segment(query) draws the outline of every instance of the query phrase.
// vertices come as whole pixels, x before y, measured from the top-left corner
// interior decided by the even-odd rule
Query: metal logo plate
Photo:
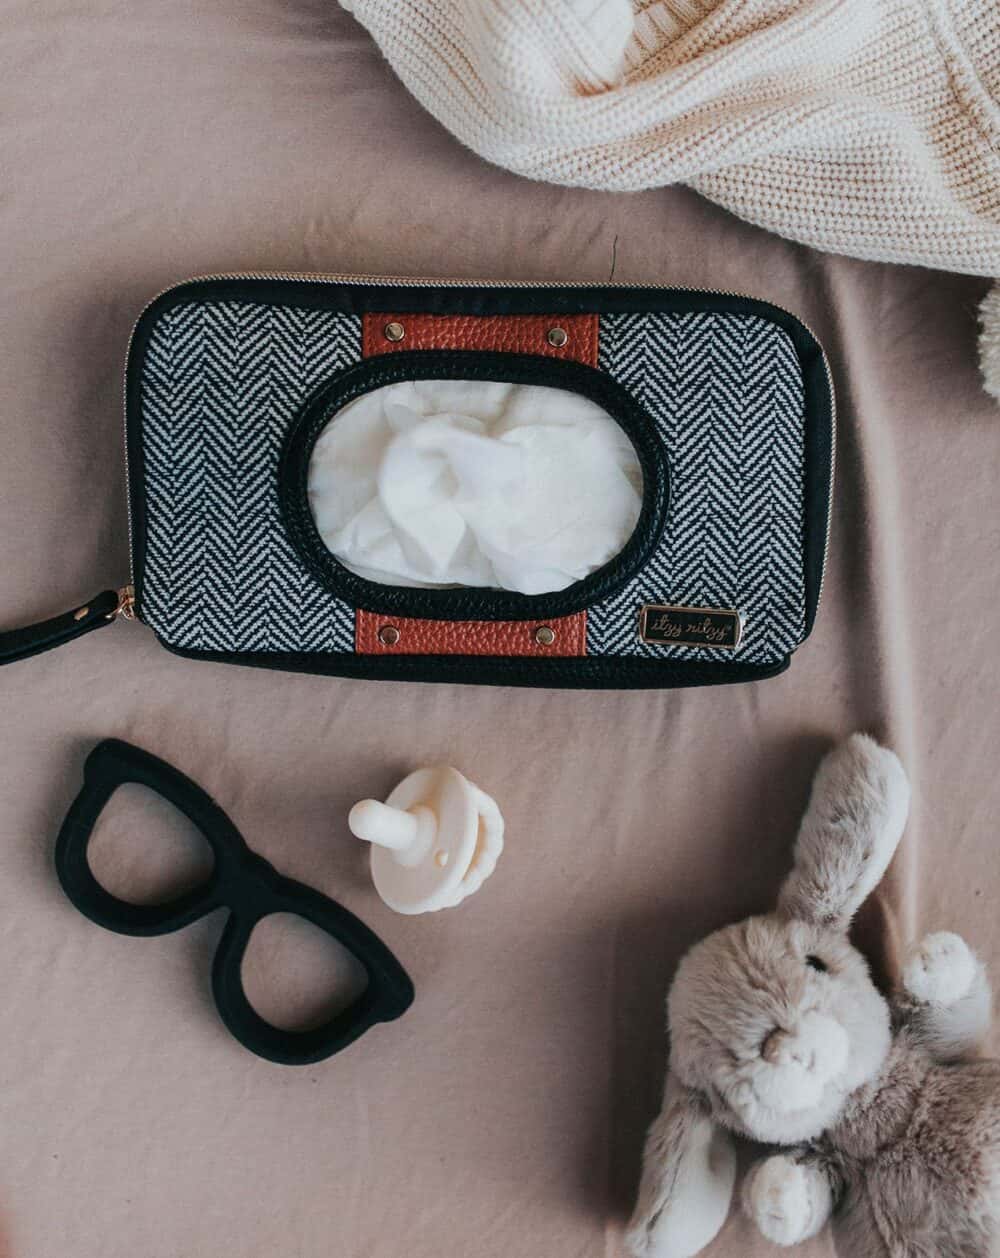
[[[727,650],[737,650],[743,635],[743,617],[738,610],[671,605],[643,605],[639,615],[639,636],[642,641],[650,645],[703,647]]]

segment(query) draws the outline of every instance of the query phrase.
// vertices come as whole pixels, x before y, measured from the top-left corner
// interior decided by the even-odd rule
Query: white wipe
[[[320,536],[335,557],[354,572],[375,582],[411,586],[479,586],[536,594],[564,589],[610,560],[627,543],[640,513],[642,476],[636,452],[620,426],[602,408],[580,394],[544,386],[475,381],[433,380],[389,384],[355,399],[334,416],[319,437],[309,465],[308,497]]]

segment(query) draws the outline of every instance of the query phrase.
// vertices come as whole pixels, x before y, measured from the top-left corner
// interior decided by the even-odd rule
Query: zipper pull
[[[119,618],[129,621],[136,620],[134,585],[126,584],[117,591],[117,604],[107,619],[114,620]]]

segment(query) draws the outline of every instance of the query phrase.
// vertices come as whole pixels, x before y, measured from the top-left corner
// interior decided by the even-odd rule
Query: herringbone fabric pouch
[[[760,679],[781,672],[813,626],[823,583],[832,501],[834,413],[829,371],[820,345],[796,317],[765,302],[730,294],[641,287],[486,283],[263,274],[190,280],[157,297],[139,317],[127,359],[126,426],[133,585],[35,629],[0,636],[0,654],[14,659],[78,635],[120,613],[143,620],[169,649],[185,656],[291,670],[362,677],[576,687],[667,687]],[[564,589],[538,594],[474,587],[415,588],[370,580],[341,563],[322,540],[308,500],[309,463],[318,439],[348,403],[387,385],[438,380],[543,385],[583,395],[619,423],[636,454],[643,487],[636,528],[615,557]]]

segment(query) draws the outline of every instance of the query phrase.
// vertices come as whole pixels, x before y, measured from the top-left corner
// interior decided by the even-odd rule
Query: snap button
[[[405,337],[405,330],[402,324],[395,321],[393,321],[386,324],[383,331],[386,339],[391,342],[399,342]]]
[[[549,329],[547,336],[548,343],[555,348],[561,348],[565,346],[568,340],[568,334],[564,328],[556,326]]]
[[[395,625],[384,625],[378,629],[378,639],[381,644],[387,646],[392,646],[397,644],[400,639],[400,631]]]
[[[537,643],[543,646],[548,646],[553,644],[556,636],[554,630],[549,626],[543,625],[536,628],[534,636]]]

